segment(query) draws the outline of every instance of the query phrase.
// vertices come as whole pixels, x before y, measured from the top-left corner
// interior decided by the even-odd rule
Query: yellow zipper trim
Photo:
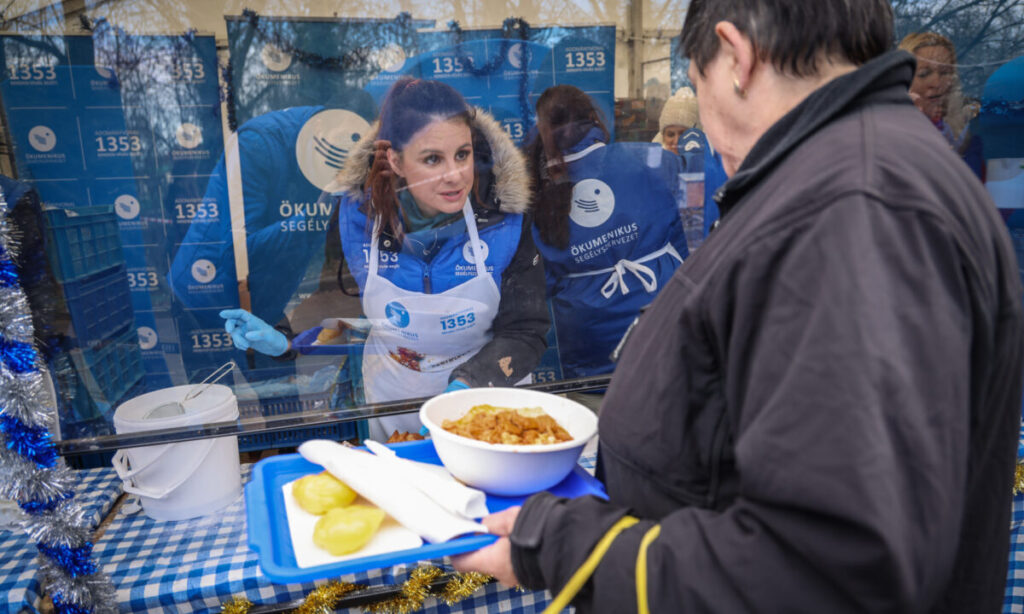
[[[616,537],[623,531],[639,521],[634,517],[626,516],[615,523],[605,534],[582,565],[578,568],[569,581],[544,611],[544,614],[554,614],[566,608],[589,579]]]
[[[649,614],[647,587],[647,564],[646,555],[649,544],[655,540],[660,534],[660,525],[655,525],[645,534],[640,544],[637,558],[635,576],[638,614]]]

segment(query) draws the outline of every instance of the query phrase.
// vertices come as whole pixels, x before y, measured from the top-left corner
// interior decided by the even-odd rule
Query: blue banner
[[[37,36],[3,35],[0,40],[5,79],[0,83],[19,178],[33,182],[45,207],[71,208],[102,205],[113,207],[123,249],[123,259],[145,370],[163,382],[185,383],[178,328],[172,316],[172,295],[167,279],[170,255],[174,252],[180,217],[194,215],[190,206],[179,198],[194,185],[205,185],[223,148],[215,38],[211,36],[129,36],[108,25],[87,36]],[[65,249],[62,244],[52,244],[48,250]]]

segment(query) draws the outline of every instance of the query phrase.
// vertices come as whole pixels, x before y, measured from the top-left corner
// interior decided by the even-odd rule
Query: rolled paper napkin
[[[363,444],[379,459],[391,464],[405,476],[408,482],[447,510],[467,518],[481,518],[489,513],[486,504],[486,496],[483,491],[469,487],[457,481],[442,467],[400,458],[392,449],[376,441],[367,439]]]
[[[372,454],[349,448],[328,440],[310,440],[300,445],[298,451],[305,459],[320,466],[387,513],[403,526],[413,531],[431,543],[440,543],[466,533],[488,533],[487,527],[463,517],[444,508],[417,488],[396,464]]]

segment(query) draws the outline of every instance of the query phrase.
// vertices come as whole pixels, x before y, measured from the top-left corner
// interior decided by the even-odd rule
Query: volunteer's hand
[[[457,379],[450,382],[444,392],[450,392],[454,391],[459,390],[469,389],[470,387],[467,383],[459,379]]]
[[[289,344],[287,337],[282,333],[248,311],[241,309],[230,309],[221,311],[219,315],[226,320],[224,329],[230,334],[235,347],[241,350],[253,349],[261,353],[273,356],[279,356],[288,350]]]
[[[485,548],[465,554],[453,556],[452,561],[453,567],[460,572],[476,571],[494,576],[502,584],[511,588],[520,584],[512,568],[511,555],[511,546],[508,536],[512,530],[520,510],[518,506],[484,517],[481,521],[491,533],[501,536],[497,542]]]

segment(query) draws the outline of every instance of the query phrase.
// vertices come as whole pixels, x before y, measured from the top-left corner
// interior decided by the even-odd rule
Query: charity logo
[[[287,69],[292,63],[292,56],[288,53],[280,49],[273,44],[267,43],[263,48],[260,55],[262,61],[269,71],[276,72],[281,72]]]
[[[203,141],[202,131],[199,126],[188,122],[184,122],[177,127],[176,132],[176,139],[179,145],[186,149],[193,149],[199,146]]]
[[[96,72],[102,79],[106,80],[110,80],[114,77],[114,73],[112,69],[105,66],[95,65],[94,68]]]
[[[614,211],[615,201],[614,193],[607,184],[597,179],[585,179],[576,184],[573,189],[570,216],[571,221],[578,225],[589,228],[597,227],[606,222]]]
[[[408,326],[410,322],[410,318],[408,310],[400,303],[396,301],[390,301],[385,307],[385,316],[393,325],[399,328],[404,328]]]
[[[191,268],[191,273],[194,279],[199,283],[206,284],[212,282],[216,275],[216,267],[211,261],[204,259],[199,259],[194,262]]]
[[[467,240],[463,248],[463,258],[468,262],[475,265],[476,259],[475,261],[472,245],[472,241]],[[489,249],[487,245],[484,241],[480,240],[479,245],[481,249],[483,260],[486,261],[489,253]]]
[[[376,50],[372,53],[372,59],[380,69],[389,72],[395,72],[399,70],[404,66],[407,56],[403,48],[395,44],[391,44]]]
[[[521,69],[523,62],[523,43],[515,43],[510,46],[507,53],[507,57],[510,64],[516,69]]]
[[[363,135],[367,133],[370,127],[367,121],[353,112],[343,109],[328,109],[315,114],[303,126],[296,140],[295,154],[300,169],[308,181],[321,190],[330,191],[332,181],[343,166],[350,152]]]
[[[57,139],[53,130],[44,125],[37,125],[30,130],[28,134],[29,142],[32,148],[40,152],[49,152],[55,147]]]
[[[145,326],[141,326],[137,330],[140,348],[143,350],[149,350],[157,346],[158,338],[157,333],[152,328]]]
[[[115,211],[120,218],[124,220],[131,220],[136,218],[140,212],[140,203],[135,197],[129,194],[122,194],[115,199],[114,204]]]

